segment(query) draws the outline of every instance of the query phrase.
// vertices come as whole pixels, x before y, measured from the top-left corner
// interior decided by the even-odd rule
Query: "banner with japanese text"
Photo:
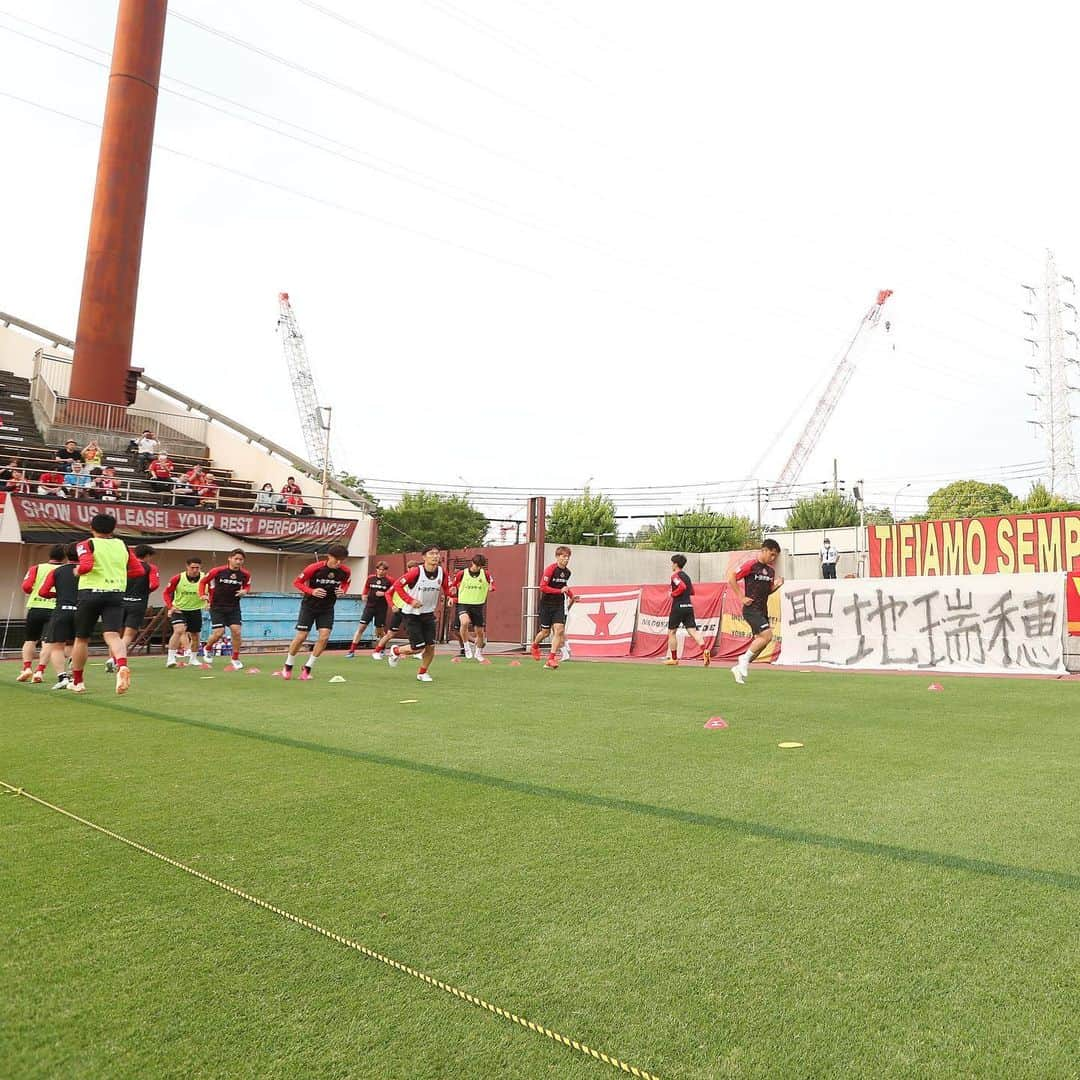
[[[845,668],[953,671],[989,674],[1063,672],[1063,574],[1026,575],[1013,577],[981,578],[963,576],[871,580],[795,581],[784,584],[781,601],[784,648],[778,663],[795,666],[813,665]]]
[[[888,525],[876,525],[868,527],[870,577],[897,577],[1068,572],[1080,570],[1080,512],[1061,513],[1005,515],[957,520],[919,521]]]
[[[1080,636],[1080,572],[1068,574],[1066,582],[1068,632],[1070,636]]]
[[[617,657],[630,655],[639,600],[642,590],[640,586],[574,586],[572,590],[575,600],[567,614],[566,637],[572,656]]]
[[[13,496],[12,501],[23,541],[27,543],[71,543],[88,536],[90,520],[98,513],[109,513],[117,519],[117,536],[130,543],[162,543],[199,530],[217,531],[229,537],[271,549],[299,553],[317,553],[336,543],[348,545],[356,526],[353,520],[312,517],[295,518],[266,514],[249,514],[199,509],[136,506],[119,503],[100,503]]]

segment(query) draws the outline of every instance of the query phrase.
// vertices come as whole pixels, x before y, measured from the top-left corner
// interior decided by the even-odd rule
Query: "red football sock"
[[[677,660],[677,650],[678,649],[674,648],[670,650],[671,654],[671,659]]]
[[[424,674],[428,671],[427,666],[421,666],[419,669],[418,674]]]
[[[232,652],[232,660],[238,660],[240,653],[238,648],[234,648]]]
[[[78,670],[72,669],[72,678],[75,685],[79,685],[83,683],[83,670]]]
[[[46,669],[46,663],[39,663],[37,670],[39,673],[43,673]]]
[[[32,661],[23,661],[23,670],[30,670],[32,666]]]
[[[127,657],[120,657],[115,660],[115,664],[117,668],[125,667],[127,664]]]

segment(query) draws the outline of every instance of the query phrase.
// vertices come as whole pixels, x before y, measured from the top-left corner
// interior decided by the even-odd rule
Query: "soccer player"
[[[402,656],[421,654],[420,666],[417,676],[418,681],[433,682],[428,670],[434,658],[437,633],[435,613],[440,595],[449,600],[449,585],[441,560],[441,549],[437,546],[431,546],[423,552],[423,563],[409,570],[392,585],[391,596],[400,598],[404,605],[404,626],[410,643],[403,647],[391,646],[387,659],[389,665],[394,668]]]
[[[193,661],[198,652],[205,602],[199,587],[203,579],[202,560],[198,557],[192,557],[187,560],[185,571],[174,576],[167,585],[163,594],[163,602],[167,609],[173,632],[169,641],[166,668],[172,668]]]
[[[376,651],[379,641],[386,631],[388,605],[387,594],[393,584],[388,575],[389,567],[387,563],[381,561],[375,565],[375,572],[366,578],[361,595],[365,602],[360,623],[352,638],[346,658],[354,658],[356,650],[368,625],[374,625],[375,629]],[[380,659],[373,650],[373,658]]]
[[[27,595],[24,641],[22,648],[22,670],[15,681],[39,684],[43,682],[48,657],[47,628],[55,610],[56,600],[42,595],[42,589],[47,580],[64,559],[64,545],[56,545],[51,548],[49,562],[30,566],[22,583],[22,590]],[[35,653],[40,647],[39,664],[34,670],[33,664]]]
[[[388,602],[388,609],[393,608],[387,621],[386,630],[374,645],[372,659],[378,661],[384,659],[384,651],[386,647],[399,632],[404,618],[403,601],[396,596],[392,595],[393,582],[391,582],[386,595]],[[414,560],[408,560],[406,564],[406,573],[421,564]]]
[[[670,666],[678,665],[677,644],[677,631],[680,626],[684,627],[689,635],[702,649],[703,666],[708,667],[711,661],[710,653],[703,636],[697,627],[692,601],[693,589],[692,581],[684,569],[687,562],[685,555],[677,554],[671,558],[672,571],[671,584],[671,609],[668,622],[668,646],[671,656],[663,662]]]
[[[41,595],[55,601],[55,607],[46,633],[52,663],[58,679],[51,690],[64,690],[70,683],[67,663],[75,638],[75,615],[78,604],[78,579],[76,572],[78,553],[75,545],[67,545],[63,550],[66,561],[56,566],[50,573],[41,587]]]
[[[458,572],[451,582],[450,592],[456,599],[456,611],[459,627],[459,633],[466,658],[483,662],[482,651],[486,644],[486,604],[489,593],[495,591],[495,583],[487,569],[487,557],[478,553],[472,557],[469,567]],[[470,640],[471,631],[475,637]]]
[[[566,615],[568,608],[573,606],[575,600],[568,587],[571,572],[567,566],[572,553],[570,547],[558,546],[555,552],[555,561],[544,570],[540,583],[539,630],[532,643],[532,657],[537,661],[541,660],[540,643],[551,634],[552,640],[550,655],[546,664],[547,668],[557,669],[559,665],[559,655],[564,643]]]
[[[114,537],[116,518],[107,512],[94,515],[90,522],[92,537],[77,544],[78,597],[75,618],[75,640],[72,659],[72,677],[69,689],[77,693],[85,693],[84,673],[90,638],[100,619],[104,638],[116,666],[116,694],[125,694],[130,686],[131,676],[121,635],[124,621],[124,597],[128,579],[144,573],[144,567],[123,541]]]
[[[229,554],[227,564],[211,569],[199,584],[199,594],[209,601],[212,632],[205,645],[204,656],[206,664],[212,663],[212,648],[223,638],[226,626],[230,629],[232,646],[232,657],[230,665],[233,670],[241,670],[243,665],[239,658],[242,640],[242,617],[240,600],[251,592],[251,574],[244,569],[245,555],[241,549],[235,549]]]
[[[780,546],[774,539],[765,539],[756,558],[749,559],[739,567],[731,570],[728,575],[728,585],[742,601],[744,616],[754,636],[748,648],[740,657],[732,671],[735,681],[740,684],[745,683],[749,672],[749,665],[773,639],[767,608],[769,596],[783,585],[783,578],[776,576],[773,567],[780,553]]]
[[[337,544],[330,546],[324,559],[308,565],[295,579],[292,585],[305,595],[301,602],[295,635],[289,647],[281,674],[285,680],[291,680],[294,660],[309,634],[313,624],[317,630],[317,639],[300,673],[300,681],[310,681],[312,668],[327,646],[334,623],[336,598],[346,593],[351,579],[350,571],[341,563],[349,552],[344,545]]]
[[[135,557],[141,562],[144,572],[136,577],[129,576],[124,598],[124,618],[123,641],[125,654],[128,651],[144,625],[150,596],[160,585],[159,567],[147,561],[151,555],[155,554],[154,549],[147,545],[140,545],[134,549]],[[111,673],[115,670],[111,660],[106,663],[106,670]]]

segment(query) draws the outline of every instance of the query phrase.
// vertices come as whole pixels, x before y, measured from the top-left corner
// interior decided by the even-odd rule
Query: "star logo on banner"
[[[610,625],[616,616],[616,612],[606,612],[603,601],[601,601],[598,612],[594,613],[588,613],[588,617],[595,623],[596,637],[610,636]]]

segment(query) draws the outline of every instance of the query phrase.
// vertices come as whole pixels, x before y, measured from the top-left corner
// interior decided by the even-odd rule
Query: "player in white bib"
[[[433,682],[428,670],[434,658],[437,635],[436,612],[441,596],[448,604],[450,593],[449,585],[441,560],[441,548],[431,546],[423,552],[423,563],[409,570],[394,583],[388,595],[392,602],[396,596],[401,602],[404,613],[404,627],[410,643],[403,647],[392,646],[387,654],[388,665],[395,667],[401,657],[421,653],[421,659],[417,680],[424,682]]]

